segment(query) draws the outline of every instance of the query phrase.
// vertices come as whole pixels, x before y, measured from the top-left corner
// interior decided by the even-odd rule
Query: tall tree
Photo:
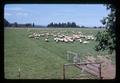
[[[34,22],[32,26],[33,27],[35,27]]]
[[[105,26],[106,30],[102,32],[98,32],[96,36],[96,41],[98,41],[98,45],[96,45],[95,50],[97,51],[104,50],[108,50],[108,51],[111,55],[115,49],[116,45],[116,41],[115,28],[116,28],[115,23],[116,18],[115,17],[115,12],[116,10],[114,5],[112,4],[109,4],[105,5],[108,11],[109,10],[110,10],[110,14],[108,14],[108,16],[103,18],[101,21],[104,26]]]
[[[71,27],[76,27],[76,23],[74,22],[72,22]]]
[[[4,26],[6,27],[10,26],[10,24],[5,18],[4,20]]]
[[[18,23],[16,21],[14,24],[14,27],[18,27]]]

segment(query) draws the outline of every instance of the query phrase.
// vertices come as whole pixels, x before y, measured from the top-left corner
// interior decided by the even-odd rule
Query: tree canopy
[[[106,30],[102,32],[98,32],[96,36],[96,41],[98,41],[98,45],[96,45],[95,50],[98,51],[108,50],[108,51],[111,55],[115,49],[116,45],[116,41],[115,28],[116,28],[115,23],[116,20],[115,13],[116,10],[113,4],[109,4],[105,5],[108,11],[109,9],[110,11],[110,15],[109,13],[107,17],[103,17],[103,19],[101,21],[104,26],[105,26]]]
[[[51,22],[51,23],[46,26],[49,27],[59,27],[57,28],[61,27],[59,28],[65,28],[69,27],[73,28],[77,28],[81,27],[75,24],[77,23],[73,22],[61,23],[55,23]]]

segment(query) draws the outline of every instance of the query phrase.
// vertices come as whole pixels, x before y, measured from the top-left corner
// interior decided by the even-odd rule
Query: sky
[[[109,13],[110,11],[106,9],[106,7],[102,4],[6,4],[4,8],[4,18],[10,22],[11,23],[17,22],[18,23],[34,23],[36,25],[45,25],[45,26],[52,22],[55,23],[59,23],[65,22],[63,23],[71,22],[75,22],[77,25],[82,26],[90,26],[88,27],[97,26],[103,26],[101,22],[99,21],[104,17],[106,17]]]

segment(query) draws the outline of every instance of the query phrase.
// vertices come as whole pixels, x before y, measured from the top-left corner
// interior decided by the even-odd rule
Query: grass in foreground
[[[85,45],[78,42],[77,41],[73,43],[61,43],[63,42],[57,43],[52,40],[52,37],[50,40],[52,41],[48,42],[43,41],[44,39],[45,38],[36,39],[32,39],[28,38],[28,34],[34,32],[45,32],[50,31],[48,32],[56,31],[61,32],[63,31],[70,32],[74,30],[75,31],[81,31],[85,34],[96,34],[98,30],[94,29],[53,29],[55,28],[49,29],[31,29],[29,30],[24,28],[20,29],[12,28],[11,29],[5,28],[5,37],[4,44],[5,48],[4,51],[5,53],[4,57],[5,67],[5,78],[10,79],[19,79],[19,74],[18,70],[20,67],[20,79],[62,79],[63,77],[63,69],[62,71],[63,64],[68,63],[69,63],[66,59],[66,51],[71,51],[76,52],[80,54],[80,57],[83,57],[89,54],[96,56],[98,53],[93,50],[95,49],[93,49],[96,43],[95,41],[94,41],[89,44]],[[81,71],[75,71],[69,70],[71,71],[67,72],[68,76],[70,73],[73,77]],[[103,52],[99,53],[106,56],[107,52],[105,51]],[[114,54],[110,56],[114,58],[114,56]],[[114,59],[113,58],[113,63],[114,61]],[[75,69],[73,68],[72,68],[73,70]],[[69,79],[69,76],[68,77]]]

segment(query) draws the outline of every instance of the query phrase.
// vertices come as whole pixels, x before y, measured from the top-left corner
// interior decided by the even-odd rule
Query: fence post
[[[63,79],[65,79],[65,65],[63,65]]]
[[[18,69],[19,75],[19,80],[20,78],[20,68]]]
[[[102,79],[101,72],[101,62],[100,64],[99,71],[99,75],[100,79]]]

